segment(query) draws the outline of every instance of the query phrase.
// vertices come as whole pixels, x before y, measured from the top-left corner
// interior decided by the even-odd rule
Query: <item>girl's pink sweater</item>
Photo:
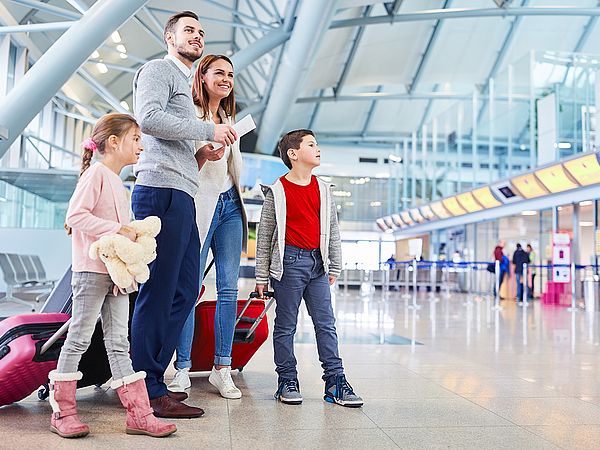
[[[74,193],[69,203],[66,220],[66,224],[72,228],[72,271],[77,272],[109,273],[101,259],[93,260],[88,256],[90,245],[102,236],[116,234],[122,226],[131,223],[131,214],[127,192],[120,177],[101,163],[95,163],[88,169],[84,173],[78,182]]]

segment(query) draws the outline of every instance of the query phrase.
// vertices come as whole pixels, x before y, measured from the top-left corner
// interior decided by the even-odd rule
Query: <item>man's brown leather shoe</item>
[[[187,399],[188,398],[188,394],[184,392],[175,392],[167,390],[167,395],[173,399],[177,400],[177,401],[181,402]]]
[[[189,406],[166,395],[150,400],[150,406],[153,408],[155,417],[168,418],[198,418],[204,414],[204,409]]]

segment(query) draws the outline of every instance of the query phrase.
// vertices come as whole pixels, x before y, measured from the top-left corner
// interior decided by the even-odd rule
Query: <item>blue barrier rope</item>
[[[495,265],[495,261],[486,262],[486,261],[461,262],[443,261],[435,261],[421,260],[417,262],[417,268],[431,268],[434,264],[439,267],[456,267],[463,268],[470,267],[479,271],[479,266],[483,266],[486,270],[490,264]],[[571,264],[552,264],[548,265],[540,264],[539,265],[533,264],[528,264],[528,268],[552,269],[555,268],[570,268]],[[593,269],[600,268],[600,265],[594,264],[583,265],[577,264],[575,266],[576,270],[587,269]],[[407,261],[397,261],[393,263],[394,269],[397,266],[412,266],[415,260],[409,260]],[[386,262],[382,262],[381,265],[390,265]]]

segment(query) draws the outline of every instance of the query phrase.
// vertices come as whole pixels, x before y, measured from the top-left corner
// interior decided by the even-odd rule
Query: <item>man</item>
[[[513,255],[513,263],[515,266],[515,273],[517,288],[517,302],[523,302],[524,288],[523,284],[527,285],[527,276],[523,277],[523,268],[524,264],[529,264],[529,255],[522,248],[521,244],[517,243],[516,246],[516,250]]]
[[[140,68],[134,78],[134,110],[140,126],[145,150],[134,170],[137,180],[132,196],[132,207],[137,220],[154,214],[161,219],[162,229],[157,238],[157,258],[150,266],[150,278],[140,289],[132,319],[131,334],[131,354],[134,367],[147,373],[146,385],[152,407],[157,417],[184,418],[200,417],[205,411],[182,403],[188,394],[169,392],[163,380],[164,373],[173,355],[179,333],[197,298],[199,290],[199,266],[200,244],[195,218],[194,196],[198,188],[198,167],[195,156],[194,140],[214,141],[230,146],[237,138],[235,131],[228,125],[217,125],[200,121],[196,117],[189,81],[193,62],[202,56],[204,45],[204,32],[195,13],[183,10],[169,18],[164,29],[164,38],[169,52],[164,59],[150,61]]]

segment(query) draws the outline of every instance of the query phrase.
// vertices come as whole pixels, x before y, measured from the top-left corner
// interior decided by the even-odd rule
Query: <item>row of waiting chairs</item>
[[[48,279],[43,265],[38,255],[23,255],[7,253],[0,253],[0,265],[6,285],[6,295],[0,299],[0,301],[10,301],[31,307],[30,304],[16,297],[15,294],[19,292],[32,291],[43,291],[35,297],[36,302],[49,293],[52,289],[56,280]],[[32,312],[36,309],[32,307]]]

